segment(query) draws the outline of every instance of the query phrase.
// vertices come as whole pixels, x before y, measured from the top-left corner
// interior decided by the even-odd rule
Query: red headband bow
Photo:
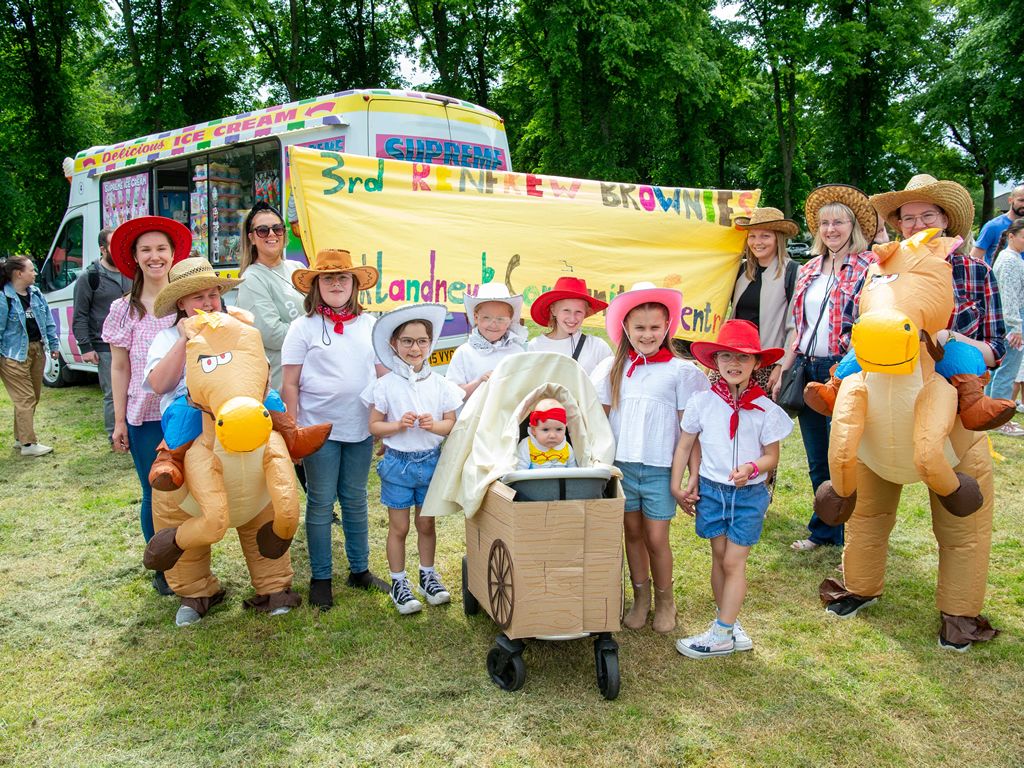
[[[564,408],[558,407],[545,410],[535,410],[530,415],[530,427],[537,426],[538,422],[552,419],[566,425],[566,412]]]

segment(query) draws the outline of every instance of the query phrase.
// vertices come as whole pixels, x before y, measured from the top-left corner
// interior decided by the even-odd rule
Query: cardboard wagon
[[[483,608],[501,630],[487,656],[487,670],[492,680],[505,690],[516,690],[525,683],[524,639],[566,640],[594,635],[595,670],[599,689],[608,700],[617,697],[619,686],[618,646],[611,634],[620,628],[623,603],[623,565],[622,532],[624,503],[617,469],[613,467],[614,441],[608,421],[591,382],[575,360],[552,353],[532,353],[506,358],[466,404],[444,448],[422,513],[438,515],[463,511],[466,519],[466,554],[463,560],[462,596],[465,613],[473,615]],[[568,435],[580,467],[516,471],[516,448],[524,433],[532,405],[545,396],[558,400],[566,409]]]

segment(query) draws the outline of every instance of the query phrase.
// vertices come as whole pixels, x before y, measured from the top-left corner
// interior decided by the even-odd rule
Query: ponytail
[[[30,265],[31,263],[28,257],[21,255],[14,255],[0,262],[0,291],[12,280],[15,273],[20,272]]]

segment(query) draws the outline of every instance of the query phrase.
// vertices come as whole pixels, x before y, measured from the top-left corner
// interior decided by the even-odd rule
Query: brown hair
[[[26,256],[20,255],[14,255],[0,262],[0,290],[12,280],[15,273],[20,272],[27,268],[31,263],[30,259]]]
[[[422,324],[425,328],[428,336],[433,342],[433,327],[431,322],[427,320],[418,318],[409,320],[396,327],[391,336],[390,341],[392,347],[396,343],[402,331],[408,326],[412,324]]]
[[[142,291],[144,286],[144,277],[142,271],[136,261],[136,267],[131,289],[128,294],[130,310],[138,320],[146,316],[146,309],[141,300]],[[134,260],[137,250],[137,244],[142,235],[148,234],[154,232],[161,234],[166,238],[171,250],[173,263],[174,254],[174,242],[169,234],[160,230],[148,230],[150,231],[140,233],[132,243],[131,252]]]
[[[633,348],[624,327],[615,353],[612,366],[609,374],[610,406],[613,410],[617,407],[619,402],[620,388],[628,359],[628,353]],[[664,304],[653,302],[646,302],[635,307],[626,315],[623,321],[624,326],[628,321],[629,317],[637,310],[651,310],[656,308],[664,312],[667,325],[669,318],[669,310]],[[668,333],[667,332],[661,343],[661,348],[672,350]]]
[[[786,239],[784,234],[776,231],[777,253],[775,279],[781,278],[785,271],[785,267],[786,263],[789,259],[786,243]],[[745,239],[743,250],[741,255],[744,262],[744,268],[747,278],[751,281],[755,280],[758,263]]]
[[[309,292],[305,296],[303,304],[306,316],[313,316],[324,302],[319,291],[319,280],[321,276],[317,275],[312,280]],[[359,290],[354,273],[343,273],[349,275],[352,285],[352,291],[349,299],[339,312],[359,316],[364,310],[358,300]]]

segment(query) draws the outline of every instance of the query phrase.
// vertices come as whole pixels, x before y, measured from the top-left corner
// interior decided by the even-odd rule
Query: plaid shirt
[[[952,267],[954,294],[954,309],[946,328],[978,341],[982,341],[992,348],[997,367],[1005,352],[1005,328],[999,291],[989,266],[982,261],[953,252],[946,257]],[[860,292],[867,276],[862,274],[853,294],[846,302],[842,317],[841,348],[845,352],[849,347],[852,325],[858,314]]]
[[[878,260],[871,250],[849,255],[839,268],[838,279],[830,297],[827,311],[828,343],[829,355],[841,356],[845,350],[841,342],[841,333],[843,329],[844,312],[849,302],[855,302],[862,286],[866,272],[869,266]],[[811,282],[821,275],[822,256],[815,256],[801,267],[797,278],[793,302],[793,312],[797,334],[793,350],[800,352],[800,340],[805,328],[811,326],[818,318],[804,318],[804,304],[806,292]],[[824,326],[824,317],[819,332]]]

